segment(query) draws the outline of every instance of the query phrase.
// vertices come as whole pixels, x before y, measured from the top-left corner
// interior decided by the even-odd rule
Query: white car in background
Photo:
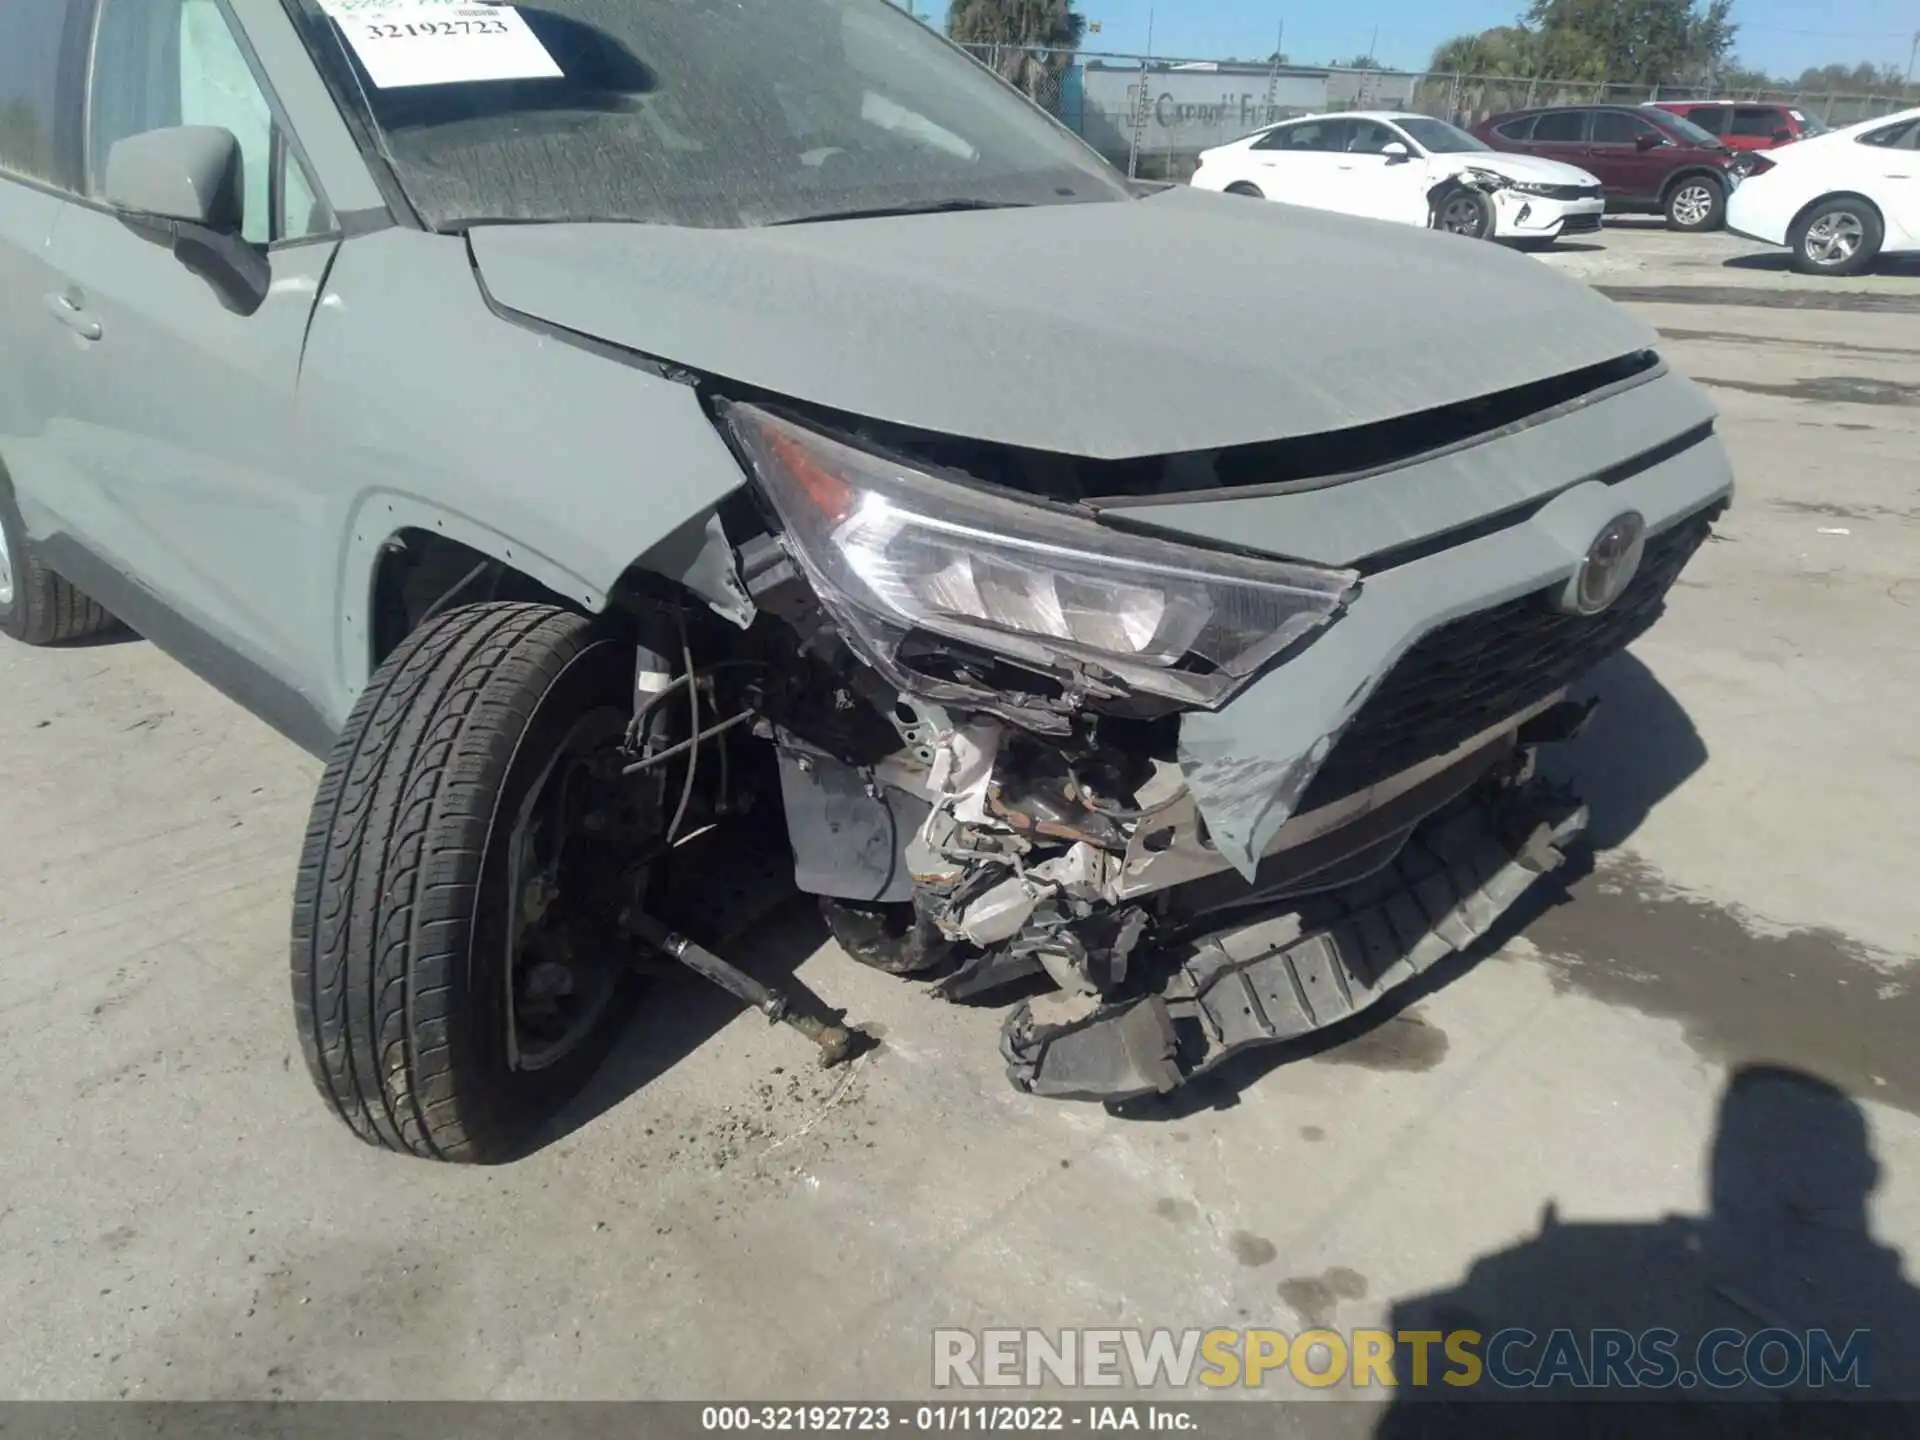
[[[1577,167],[1539,157],[1499,152],[1457,126],[1427,116],[1382,112],[1348,112],[1295,119],[1203,153],[1192,184],[1200,188],[1450,231],[1472,237],[1545,243],[1567,235],[1600,230],[1604,205],[1600,179]]]
[[[1920,251],[1920,109],[1912,109],[1753,155],[1751,168],[1730,197],[1727,228],[1748,238],[1791,249],[1794,268],[1809,274],[1850,275],[1863,271],[1882,254]]]

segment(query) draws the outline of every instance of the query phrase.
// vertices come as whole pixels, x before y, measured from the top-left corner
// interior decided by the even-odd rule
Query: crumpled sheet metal
[[[1115,1102],[1168,1091],[1212,1069],[1243,1049],[1283,1042],[1342,1021],[1438,961],[1475,944],[1541,875],[1559,867],[1567,847],[1587,828],[1589,810],[1566,793],[1537,782],[1495,804],[1484,802],[1425,824],[1387,870],[1335,892],[1344,914],[1325,928],[1305,929],[1302,912],[1292,912],[1215,935],[1199,943],[1159,992],[1050,1024],[1028,1004],[1015,1009],[1003,1029],[1002,1050],[1015,1088],[1050,1098]]]
[[[1301,652],[1271,670],[1219,711],[1187,713],[1181,721],[1178,757],[1196,805],[1219,852],[1251,884],[1259,862],[1347,725],[1404,653],[1426,633],[1453,620],[1544,589],[1574,573],[1600,531],[1626,510],[1638,510],[1653,534],[1730,496],[1734,484],[1725,451],[1717,444],[1700,445],[1617,482],[1586,481],[1560,493],[1523,521],[1365,579],[1358,597]]]

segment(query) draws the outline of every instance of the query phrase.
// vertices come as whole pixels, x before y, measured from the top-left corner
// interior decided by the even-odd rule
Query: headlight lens
[[[1271,658],[1327,622],[1358,587],[1355,573],[1248,559],[1112,530],[1093,521],[1000,496],[849,444],[751,405],[728,404],[721,413],[786,528],[787,543],[823,601],[864,654],[892,674],[901,640],[915,630],[948,636],[1055,672],[1106,673],[1135,689],[1209,707],[1222,702]]]

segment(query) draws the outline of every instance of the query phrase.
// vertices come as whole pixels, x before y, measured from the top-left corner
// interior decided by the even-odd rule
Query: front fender
[[[698,566],[711,548],[712,509],[746,480],[691,387],[627,362],[616,352],[537,332],[489,308],[460,238],[392,228],[345,243],[315,313],[300,381],[298,427],[313,522],[333,563],[328,584],[309,603],[310,653],[328,657],[317,701],[338,724],[368,677],[372,578],[384,543],[400,528],[445,534],[518,569],[590,611],[602,611],[624,573],[648,557]]]

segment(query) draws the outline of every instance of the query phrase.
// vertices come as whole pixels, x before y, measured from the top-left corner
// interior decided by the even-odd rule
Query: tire
[[[1264,193],[1257,187],[1248,182],[1237,182],[1226,187],[1223,193],[1228,195],[1254,199],[1265,199]]]
[[[1705,175],[1690,175],[1682,178],[1670,188],[1662,205],[1669,230],[1692,233],[1719,229],[1724,225],[1728,192],[1724,184]]]
[[[585,715],[631,714],[632,648],[600,633],[588,618],[545,605],[489,604],[451,610],[407,638],[379,668],[349,718],[319,784],[300,858],[293,905],[291,975],[296,1024],[310,1075],[341,1119],[369,1144],[419,1157],[459,1163],[491,1163],[514,1157],[595,1070],[631,1007],[633,983],[622,975],[585,1039],[544,1069],[515,1068],[509,1042],[508,835],[559,752]]]
[[[1431,228],[1471,239],[1490,239],[1495,230],[1495,211],[1493,199],[1483,192],[1463,187],[1447,192],[1433,207]]]
[[[11,494],[0,487],[0,633],[30,645],[41,646],[89,638],[116,625],[113,615],[42,564],[27,535]]]
[[[1864,200],[1848,197],[1834,197],[1817,203],[1794,222],[1787,237],[1794,268],[1802,273],[1829,276],[1849,276],[1863,272],[1876,261],[1884,240],[1884,223],[1876,207]],[[1843,252],[1835,248],[1835,241],[1850,240],[1852,245]]]

